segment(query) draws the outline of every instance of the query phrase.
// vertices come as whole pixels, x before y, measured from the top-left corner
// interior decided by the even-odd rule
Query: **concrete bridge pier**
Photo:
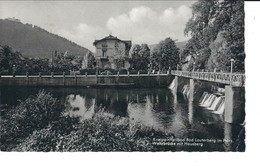
[[[178,94],[177,93],[178,89],[178,76],[175,76],[174,81],[175,81],[174,84],[175,85],[174,88],[174,93]]]
[[[225,107],[224,118],[226,122],[231,123],[243,123],[244,119],[242,118],[245,110],[244,109],[244,88],[242,87],[235,87],[228,85],[226,86],[225,87]]]
[[[190,87],[189,91],[190,89],[189,98],[190,101],[194,101],[194,88],[195,84],[194,83],[194,79],[190,79],[189,89]]]

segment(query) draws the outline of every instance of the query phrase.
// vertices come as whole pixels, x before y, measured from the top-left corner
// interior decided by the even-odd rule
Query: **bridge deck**
[[[241,73],[231,73],[213,72],[199,72],[181,71],[172,71],[171,74],[177,76],[188,78],[192,78],[193,79],[206,81],[220,83],[225,84],[229,84],[233,86],[240,87],[244,87],[245,85],[245,74]]]

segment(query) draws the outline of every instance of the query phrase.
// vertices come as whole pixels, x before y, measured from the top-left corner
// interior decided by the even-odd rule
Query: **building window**
[[[104,48],[107,48],[108,47],[106,43],[104,44],[102,44],[103,49]]]
[[[107,50],[102,50],[102,57],[105,57],[106,51]]]
[[[118,48],[119,46],[118,42],[116,40],[115,42],[115,48]]]

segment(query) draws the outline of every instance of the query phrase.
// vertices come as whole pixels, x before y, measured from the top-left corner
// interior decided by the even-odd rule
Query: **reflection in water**
[[[138,103],[138,95],[137,98],[137,103],[129,103],[127,109],[128,114],[131,122],[134,123],[138,123],[154,128],[159,129],[162,127],[158,126],[159,123],[155,121],[154,117],[153,116],[152,109],[152,105],[150,100],[148,97],[146,98],[147,102],[145,103]]]
[[[230,151],[232,147],[232,141],[231,143],[232,137],[232,128],[231,124],[227,123],[225,123],[224,126],[224,141],[223,139],[224,143],[224,147],[226,151]]]
[[[79,117],[81,121],[92,118],[93,114],[94,116],[95,100],[93,99],[87,99],[79,95],[68,95],[66,101],[66,107],[69,108],[67,114],[71,116],[72,117]]]
[[[189,101],[188,110],[188,116],[189,122],[192,127],[193,124],[193,102],[191,101]]]
[[[166,89],[97,89],[75,88],[45,88],[46,92],[50,92],[58,99],[65,103],[67,114],[73,117],[79,117],[81,121],[93,117],[97,107],[103,107],[107,111],[117,116],[125,117],[129,117],[131,124],[136,123],[151,127],[155,130],[173,134],[177,138],[197,137],[204,138],[211,138],[231,140],[236,138],[241,129],[236,127],[236,131],[234,133],[234,127],[229,124],[223,122],[223,118],[219,115],[214,114],[209,111],[204,110],[195,103],[183,98],[182,94],[177,94],[170,90]],[[28,96],[37,94],[40,88],[19,88],[17,91],[12,88],[1,88],[1,97],[0,104],[4,105],[15,106],[18,99],[26,99]],[[223,144],[217,144],[211,147],[207,147],[207,150],[218,150],[222,149],[228,151],[232,149],[232,145],[230,142],[226,141],[223,148]]]
[[[184,138],[188,131],[188,127],[187,127],[185,122],[186,118],[183,117],[182,110],[180,109],[176,109],[175,116],[174,114],[172,122],[171,127],[172,125],[171,130],[171,132],[175,134],[174,135],[178,138]]]

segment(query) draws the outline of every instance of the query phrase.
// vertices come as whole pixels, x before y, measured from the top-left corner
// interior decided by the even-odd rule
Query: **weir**
[[[245,76],[239,75],[241,76],[239,80],[239,82],[236,78],[235,80],[229,79],[229,86],[224,84],[228,84],[224,81],[222,82],[225,86],[225,90],[215,94],[213,94],[206,92],[203,93],[199,100],[199,105],[216,114],[223,115],[224,117],[225,122],[232,123],[243,123],[244,120],[243,115],[245,114],[244,109],[244,93],[245,95],[244,86],[244,82]],[[189,83],[184,85],[181,91],[188,99],[190,104],[194,101],[195,90],[194,92],[195,86],[195,80],[191,75],[187,74],[183,78],[189,79]],[[179,80],[181,74],[179,73],[175,78],[169,88],[173,90],[173,91],[175,95],[173,96],[177,96],[175,93],[177,93]],[[233,78],[232,76],[228,78]],[[215,81],[210,81],[213,82]]]
[[[142,74],[112,75],[55,75],[39,75],[35,76],[35,75],[31,76],[27,75],[28,76],[1,76],[0,81],[0,86],[47,86],[78,87],[138,87],[147,88],[164,87],[168,87],[172,81],[174,77],[173,75],[165,74],[159,74],[161,75],[153,74]]]

